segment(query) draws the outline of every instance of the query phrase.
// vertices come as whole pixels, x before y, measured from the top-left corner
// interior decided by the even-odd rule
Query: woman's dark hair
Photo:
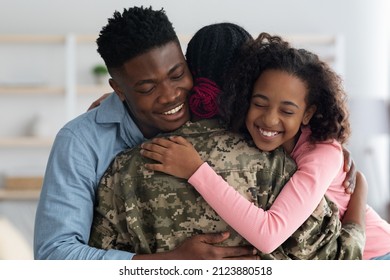
[[[193,36],[189,43],[187,48],[186,57],[189,68],[193,75],[194,83],[194,89],[190,97],[190,108],[193,114],[202,118],[209,118],[218,114],[218,110],[217,97],[225,80],[226,72],[230,70],[236,59],[240,47],[249,40],[253,40],[252,36],[242,27],[232,23],[225,22],[208,25],[202,28]]]
[[[108,18],[108,24],[101,29],[97,42],[97,50],[106,64],[107,68],[116,68],[120,67],[129,60],[154,48],[162,46],[173,41],[179,43],[178,39],[171,22],[170,22],[163,9],[157,11],[152,9],[152,7],[146,8],[142,7],[135,7],[123,10],[123,13],[115,12],[112,18]]]
[[[349,114],[347,107],[347,97],[342,85],[342,80],[328,64],[320,60],[318,56],[306,50],[294,48],[280,37],[267,34],[262,32],[256,40],[242,48],[238,61],[230,72],[220,97],[221,103],[221,115],[232,130],[247,133],[245,119],[250,105],[254,84],[263,72],[267,70],[278,70],[286,72],[298,78],[305,83],[308,91],[306,101],[307,109],[314,104],[317,109],[309,123],[312,132],[311,141],[315,142],[335,139],[342,143],[346,141],[350,134]]]

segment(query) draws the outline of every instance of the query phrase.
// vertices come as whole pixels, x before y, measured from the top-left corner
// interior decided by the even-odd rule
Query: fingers
[[[343,182],[343,185],[346,193],[348,194],[352,194],[355,188],[355,180],[352,178],[349,179]]]
[[[141,146],[144,147],[144,146],[149,147],[152,149],[153,148],[163,147],[164,148],[170,147],[172,145],[172,141],[169,140],[165,138],[155,138],[150,141],[150,142],[142,144]]]
[[[344,171],[348,173],[349,172],[352,165],[352,160],[350,154],[350,153],[347,149],[343,148],[344,160]]]
[[[165,172],[166,171],[163,165],[161,164],[145,164],[145,168],[146,168],[153,171]]]
[[[152,159],[161,163],[163,159],[163,152],[160,150],[163,149],[159,146],[155,146],[145,145],[145,149],[143,146],[142,149],[140,151],[141,155],[148,158]]]
[[[162,138],[154,138],[149,142],[141,144],[141,154],[144,156],[160,162],[165,158],[170,156],[170,153],[174,153],[174,148],[176,149],[179,147],[176,145],[185,145],[183,146],[192,145],[185,138],[178,136],[172,136],[168,139]]]
[[[217,258],[228,259],[249,259],[253,260],[256,259],[257,250],[250,246],[240,246],[226,247],[215,245],[213,248],[215,256],[220,256]],[[202,236],[205,243],[212,244],[217,244],[222,242],[229,238],[230,235],[229,232],[222,232],[224,233],[212,234],[203,234]]]
[[[230,234],[229,232],[223,232],[221,233],[210,233],[206,234],[198,235],[198,237],[201,237],[205,243],[212,244],[220,243],[224,241],[229,238]]]
[[[345,187],[345,192],[349,194],[353,193],[352,192],[352,189],[350,188],[351,184],[350,181],[346,181],[343,183],[344,189]]]
[[[161,163],[166,153],[167,146],[172,142],[168,140],[163,138],[155,138],[150,142],[141,144],[141,149],[140,153],[144,156],[157,161]]]
[[[346,193],[350,194],[354,192],[356,181],[356,169],[350,153],[345,147],[343,147],[344,161],[344,171],[347,173],[346,178],[343,183],[344,188]]]
[[[355,166],[356,165],[352,164],[348,173],[347,174],[347,178],[343,183],[343,185],[345,189],[346,193],[352,194],[354,191],[356,184],[356,175],[357,171]]]
[[[179,136],[170,136],[169,139],[170,140],[173,142],[174,142],[181,145],[188,146],[186,145],[191,145],[191,143],[183,137]]]

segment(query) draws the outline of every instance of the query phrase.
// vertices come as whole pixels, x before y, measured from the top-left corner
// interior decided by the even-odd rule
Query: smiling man
[[[155,11],[151,8],[135,7],[123,11],[123,13],[116,12],[101,31],[97,41],[99,53],[105,62],[111,76],[110,84],[114,91],[99,107],[89,111],[66,124],[57,135],[49,157],[40,199],[36,215],[34,243],[35,259],[132,259],[133,253],[117,250],[102,250],[87,246],[89,238],[97,189],[100,179],[112,160],[119,152],[132,147],[159,133],[175,130],[188,121],[190,115],[187,102],[187,95],[193,84],[191,75],[189,71],[176,34],[164,11]],[[180,259],[183,253],[191,253],[194,257],[198,254],[207,259],[207,254],[218,255],[213,251],[222,249],[212,245],[222,241],[228,237],[220,234],[209,234],[185,240],[181,247],[166,254],[151,257]],[[237,248],[224,248],[224,255],[233,257],[247,255],[251,252],[249,248],[239,247]]]
[[[183,125],[190,118],[187,102],[187,93],[192,87],[192,77],[190,73],[180,47],[179,42],[175,40],[131,59],[122,65],[118,65],[116,61],[111,61],[108,57],[105,61],[110,70],[111,75],[110,84],[117,94],[127,107],[130,115],[141,131],[146,138],[150,138],[163,131],[172,131]]]

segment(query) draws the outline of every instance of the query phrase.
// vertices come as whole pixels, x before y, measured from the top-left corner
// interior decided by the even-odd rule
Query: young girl
[[[259,209],[241,196],[215,173],[210,166],[202,161],[189,142],[179,136],[169,139],[177,144],[161,139],[155,141],[156,145],[151,144],[143,145],[145,155],[155,159],[154,153],[158,152],[164,158],[158,157],[161,164],[149,164],[148,168],[187,179],[216,211],[220,216],[260,251],[267,253],[271,252],[285,241],[311,214],[324,194],[336,203],[340,211],[340,217],[344,216],[351,195],[346,194],[342,185],[344,178],[342,144],[347,140],[350,131],[346,106],[346,97],[339,78],[330,68],[315,55],[307,51],[295,49],[278,37],[262,33],[256,41],[248,45],[242,52],[240,61],[227,79],[227,85],[220,99],[221,112],[234,130],[250,134],[257,147],[264,151],[271,151],[281,146],[291,155],[298,165],[298,169],[268,210]],[[381,258],[390,259],[390,225],[385,221],[368,205],[366,211],[366,243],[363,259]]]

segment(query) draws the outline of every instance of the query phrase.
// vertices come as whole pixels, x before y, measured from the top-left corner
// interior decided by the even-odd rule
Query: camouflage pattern
[[[247,241],[226,224],[187,181],[163,173],[150,171],[145,168],[144,164],[151,161],[141,156],[137,147],[119,154],[101,180],[98,192],[97,204],[89,244],[97,248],[126,250],[140,254],[145,254],[172,250],[185,239],[195,234],[230,231],[230,239],[220,245],[224,246],[247,245]],[[202,158],[210,164],[216,172],[245,197],[259,207],[269,209],[282,188],[296,169],[295,163],[281,149],[268,153],[261,153],[251,142],[239,135],[228,132],[221,127],[217,120],[205,120],[195,123],[190,122],[172,134],[185,136],[201,154]],[[262,259],[361,259],[364,242],[364,231],[353,223],[342,229],[339,219],[337,207],[332,203],[323,199],[314,213],[285,243],[270,254],[259,253]]]

